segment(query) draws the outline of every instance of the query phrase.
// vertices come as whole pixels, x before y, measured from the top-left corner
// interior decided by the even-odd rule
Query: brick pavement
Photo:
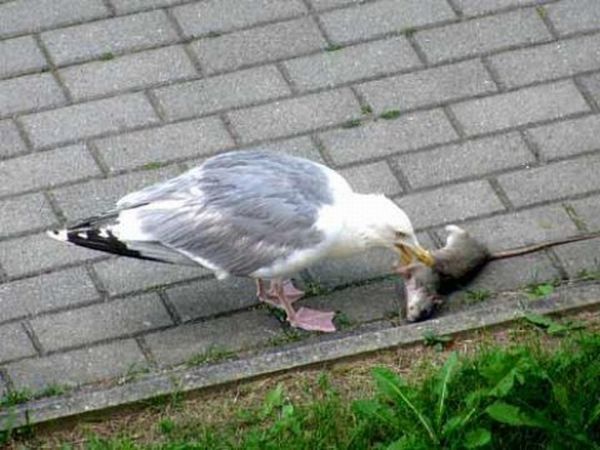
[[[0,2],[0,389],[40,389],[53,384],[79,385],[183,363],[196,355],[216,350],[244,351],[268,347],[292,338],[265,308],[257,308],[252,283],[242,279],[217,283],[206,270],[115,258],[51,241],[41,233],[46,229],[108,208],[124,193],[177,174],[219,151],[260,147],[307,157],[339,169],[357,190],[383,192],[393,197],[412,217],[425,246],[440,244],[443,224],[459,222],[497,250],[600,228],[600,2],[591,0],[10,0]],[[324,262],[300,275],[300,281],[320,295],[305,302],[345,312],[345,328],[387,324],[397,311],[395,292],[389,280],[327,293],[329,289],[369,280],[388,273],[391,255],[374,252],[344,262]],[[578,275],[583,270],[598,270],[598,241],[563,246],[537,255],[491,264],[474,283],[473,289],[515,290],[533,281]]]

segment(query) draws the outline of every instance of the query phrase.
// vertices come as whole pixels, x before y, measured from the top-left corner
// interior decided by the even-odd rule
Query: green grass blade
[[[383,368],[374,368],[372,374],[383,392],[392,393],[398,399],[399,399],[408,407],[425,429],[430,438],[434,444],[438,444],[439,442],[435,433],[428,419],[419,411],[402,390],[399,381],[398,383],[399,378],[392,372]]]
[[[438,383],[436,387],[438,398],[438,402],[436,412],[436,426],[439,431],[441,423],[444,412],[445,403],[448,391],[448,385],[458,362],[458,357],[456,352],[453,352],[448,358],[441,371]]]

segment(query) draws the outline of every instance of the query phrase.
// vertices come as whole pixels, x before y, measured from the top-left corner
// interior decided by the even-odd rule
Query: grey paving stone
[[[214,279],[197,281],[187,284],[167,289],[167,294],[183,321],[189,321],[194,319],[203,318],[226,312],[249,307],[258,304],[256,296],[256,286],[254,281],[246,278],[231,278],[221,281]]]
[[[228,113],[233,126],[241,138],[242,142],[246,143],[262,139],[273,138],[338,124],[353,118],[360,116],[360,106],[349,89],[340,89],[276,102],[266,105],[249,108]]]
[[[36,355],[36,352],[29,338],[20,323],[14,323],[0,326],[0,336],[2,336],[2,344],[0,347],[0,363],[14,359],[32,356]]]
[[[100,134],[117,131],[123,131],[139,126],[152,124],[159,121],[151,105],[142,93],[136,93],[76,105],[26,116],[21,119],[25,128],[35,147],[45,147],[77,139],[93,137]]]
[[[577,278],[583,275],[583,271],[594,274],[600,273],[600,239],[594,239],[594,240],[578,242],[554,247],[554,251],[559,257],[568,274],[572,278]]]
[[[126,90],[143,88],[166,82],[173,82],[184,79],[188,79],[196,75],[196,71],[182,46],[171,46],[137,53],[124,55],[108,61],[96,61],[81,65],[73,66],[60,70],[61,77],[74,98],[78,101],[120,92]]]
[[[187,37],[195,37],[211,33],[218,33],[251,26],[263,22],[294,17],[306,12],[306,8],[301,0],[210,0],[201,2],[196,2],[173,8],[173,13]]]
[[[573,206],[578,217],[586,226],[591,231],[600,230],[600,198],[598,195],[575,201],[568,202]]]
[[[448,186],[420,193],[411,194],[397,199],[399,206],[405,210],[411,219],[415,228],[422,228],[457,221],[504,210],[504,207],[488,183],[484,181],[473,181],[460,184]]]
[[[336,291],[330,294],[299,301],[297,305],[305,306],[321,310],[336,311],[341,313],[350,321],[354,323],[361,323],[374,321],[392,317],[398,315],[400,304],[394,281],[392,279],[378,283]]]
[[[455,15],[447,3],[434,0],[381,0],[358,5],[354,7],[337,10],[326,13],[321,16],[321,21],[329,37],[335,41],[341,43],[362,40],[386,33],[400,31],[411,28],[443,21],[454,19]]]
[[[120,14],[151,9],[175,5],[182,3],[187,0],[111,0],[111,2],[115,8],[117,13]]]
[[[149,163],[161,163],[181,158],[210,154],[232,146],[233,142],[220,119],[216,117],[207,117],[209,118],[178,123],[103,139],[96,141],[96,146],[111,170],[118,170],[143,166]]]
[[[154,90],[155,95],[168,120],[173,120],[201,115],[221,110],[248,105],[255,102],[265,101],[290,94],[290,89],[280,73],[275,66],[263,66],[259,67],[185,83],[181,83]]]
[[[590,93],[597,105],[600,105],[600,73],[596,73],[587,77],[582,78],[582,83]]]
[[[160,287],[177,282],[198,277],[210,273],[208,270],[200,266],[183,266],[160,263],[156,262],[117,257],[97,263],[94,267],[107,290],[112,295],[122,294],[152,288]]]
[[[12,239],[0,242],[0,262],[10,277],[14,277],[26,275],[36,272],[48,270],[58,266],[82,262],[102,255],[101,253],[56,241],[48,237],[45,233],[42,233],[20,238]]]
[[[360,80],[369,77],[392,73],[397,71],[415,68],[423,65],[405,37],[400,36],[378,41],[344,48],[315,55],[295,59],[284,63],[287,70],[292,80],[299,89],[303,91],[325,87],[331,87],[343,83]]]
[[[559,204],[551,205],[514,212],[474,221],[462,226],[479,240],[486,244],[493,251],[506,250],[532,244],[561,238],[574,235],[579,233],[575,225],[570,219],[563,206]]]
[[[0,322],[26,316],[31,316],[61,308],[70,307],[91,302],[99,299],[99,295],[83,266],[45,274],[34,277],[0,284]]]
[[[3,136],[0,140],[0,158],[11,156],[21,153],[27,150],[25,144],[19,134],[19,132],[15,124],[10,120],[0,120],[0,136]]]
[[[0,77],[9,77],[32,71],[38,71],[48,67],[47,61],[31,35],[3,41],[0,42]]]
[[[600,35],[594,35],[560,41],[540,46],[517,50],[493,56],[489,59],[496,72],[507,87],[512,88],[540,81],[548,80],[565,76],[569,76],[586,71],[600,69]]]
[[[125,375],[133,370],[140,370],[148,365],[134,340],[123,340],[117,342],[99,346],[86,348],[65,353],[60,353],[41,358],[29,359],[10,364],[5,367],[14,384],[16,389],[29,389],[35,391],[39,391],[50,385],[75,386],[109,379]]]
[[[130,297],[55,314],[48,315],[33,319],[31,324],[43,348],[47,351],[51,351],[93,343],[98,341],[140,333],[171,325],[172,321],[157,294],[151,293],[135,297]]]
[[[99,170],[90,154],[83,145],[74,145],[45,152],[29,154],[6,160],[0,161],[0,177],[3,181],[0,185],[0,196],[53,186],[59,184],[73,181],[100,174]]]
[[[43,73],[23,76],[23,77],[8,79],[0,81],[0,97],[2,100],[0,103],[0,117],[7,116],[20,112],[25,112],[37,110],[41,108],[54,107],[63,105],[66,101],[64,94],[51,73]]]
[[[451,101],[480,94],[497,92],[495,84],[488,73],[479,60],[472,60],[455,64],[406,74],[365,83],[358,86],[359,91],[377,114],[389,110],[404,110]]]
[[[7,394],[8,392],[8,387],[6,383],[3,379],[1,373],[0,376],[0,396],[3,396]]]
[[[57,223],[56,219],[49,204],[41,193],[35,193],[0,201],[0,237],[28,231],[50,226]]]
[[[319,151],[315,146],[310,137],[304,136],[300,137],[294,138],[267,144],[250,147],[247,150],[265,150],[285,153],[290,155],[304,158],[324,164],[326,164]]]
[[[415,34],[417,41],[425,53],[429,61],[436,63],[446,60],[465,57],[503,49],[522,44],[529,44],[550,40],[551,36],[535,9],[523,9],[501,14],[494,15],[422,31]]]
[[[597,176],[600,170],[600,154],[547,165],[535,169],[523,170],[498,177],[499,181],[512,203],[516,206],[522,206],[544,201],[566,198],[573,195],[582,194],[589,191],[600,189],[600,177]]]
[[[417,188],[445,183],[468,177],[481,176],[491,172],[512,168],[523,167],[536,160],[518,133],[510,133],[504,135],[467,141],[463,143],[436,148],[430,151],[421,152],[402,155],[395,159],[395,163],[407,179],[411,186]]]
[[[114,208],[116,201],[126,194],[155,183],[178,175],[180,171],[178,167],[172,165],[153,170],[146,170],[106,179],[98,179],[54,190],[53,194],[60,208],[68,219],[73,220],[92,216]]]
[[[547,160],[566,157],[600,149],[600,136],[597,131],[600,127],[600,116],[595,115],[542,126],[531,129],[527,131],[537,145],[541,156]]]
[[[287,58],[326,47],[327,43],[313,20],[309,18],[302,18],[224,35],[218,37],[201,39],[190,44],[191,48],[198,58],[203,67],[209,73],[233,70],[254,63],[271,61],[282,58]]]
[[[443,111],[437,109],[402,116],[394,120],[380,120],[350,129],[338,130],[324,133],[320,136],[327,150],[336,164],[343,164],[375,157],[381,157],[412,150],[429,145],[447,142],[453,140],[458,137]]]
[[[29,33],[49,28],[108,16],[109,12],[102,0],[17,0],[0,4],[0,37],[20,33]]]
[[[562,0],[562,1],[546,6],[550,19],[559,33],[562,35],[591,30],[600,29],[600,3],[594,0]]]
[[[463,126],[468,135],[483,133],[545,120],[563,117],[580,112],[588,111],[589,107],[571,80],[549,84],[541,85],[479,99],[467,101],[450,106],[458,120]]]
[[[503,260],[493,261],[486,265],[474,280],[469,283],[468,289],[474,291],[482,290],[484,289],[491,292],[498,292],[522,289],[531,284],[536,283],[553,280],[560,276],[559,273],[545,254],[532,254]],[[459,292],[458,295],[464,295],[464,292]]]
[[[385,161],[381,161],[373,163],[357,166],[339,171],[347,180],[355,191],[365,193],[381,193],[391,196],[399,194],[402,190],[398,181],[388,165]]]
[[[309,0],[314,9],[321,10],[350,4],[355,3],[357,4],[362,2],[362,0]]]
[[[164,11],[152,11],[150,12],[118,17],[50,31],[42,33],[41,37],[55,64],[62,65],[93,59],[107,55],[122,53],[175,42],[178,38]]]
[[[159,364],[163,366],[173,365],[182,363],[197,355],[206,353],[212,349],[236,351],[253,347],[267,342],[271,338],[281,334],[281,328],[279,322],[265,310],[242,312],[231,316],[178,327],[146,336],[146,341],[152,353]]]
[[[541,3],[539,0],[455,0],[456,5],[459,7],[465,16],[472,16],[512,7],[535,5]]]

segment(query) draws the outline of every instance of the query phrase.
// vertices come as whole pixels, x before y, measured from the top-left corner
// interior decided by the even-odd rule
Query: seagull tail
[[[47,235],[56,240],[108,253],[141,259],[165,262],[175,262],[148,254],[136,249],[130,247],[130,243],[123,242],[116,237],[112,230],[116,223],[117,213],[107,213],[107,215],[91,217],[67,228],[48,230]]]

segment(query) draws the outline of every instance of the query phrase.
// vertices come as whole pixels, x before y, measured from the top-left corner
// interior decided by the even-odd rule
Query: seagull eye
[[[407,234],[403,232],[399,231],[395,231],[395,237],[398,239],[402,239],[407,237]]]

